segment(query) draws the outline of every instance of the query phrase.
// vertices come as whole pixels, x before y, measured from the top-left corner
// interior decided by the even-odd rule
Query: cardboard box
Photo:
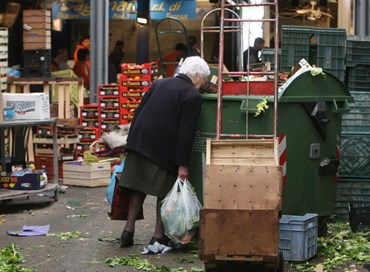
[[[3,96],[3,105],[2,103],[3,108],[14,108],[15,112],[14,119],[17,120],[30,120],[45,119],[50,118],[50,114],[49,95],[44,93],[16,93],[18,94],[12,93],[4,93]]]
[[[15,190],[38,190],[44,188],[47,182],[47,180],[44,175],[42,171],[36,171],[33,173],[29,173],[22,176],[13,176],[9,174],[0,176],[0,188]]]
[[[75,161],[70,162],[63,162],[63,184],[67,185],[71,185],[91,187],[104,186],[108,186],[111,176],[111,166],[110,162],[87,163]]]

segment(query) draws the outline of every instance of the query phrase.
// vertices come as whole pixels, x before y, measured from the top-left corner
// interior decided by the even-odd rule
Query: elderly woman
[[[161,244],[168,244],[169,240],[165,235],[160,213],[160,203],[170,190],[177,178],[186,179],[188,175],[188,170],[192,147],[195,135],[197,123],[201,108],[201,97],[198,90],[205,82],[210,72],[208,65],[202,58],[196,56],[186,58],[177,76],[156,81],[145,95],[135,112],[129,133],[126,148],[127,153],[124,169],[120,181],[120,186],[131,189],[127,222],[121,235],[121,247],[127,247],[132,246],[134,242],[135,223],[147,194],[157,196],[156,226],[150,244],[157,242]]]

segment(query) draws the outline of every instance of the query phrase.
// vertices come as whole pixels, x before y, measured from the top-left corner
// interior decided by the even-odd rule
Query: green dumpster
[[[293,215],[302,215],[306,213],[316,213],[322,216],[328,216],[334,213],[337,181],[336,177],[339,164],[339,143],[341,128],[342,114],[349,111],[349,104],[353,99],[342,83],[333,75],[329,73],[314,76],[308,71],[298,76],[284,91],[279,94],[278,107],[278,135],[283,139],[279,150],[282,165],[286,160],[286,174],[284,183],[282,213]],[[197,192],[198,196],[202,201],[203,174],[205,155],[205,139],[215,137],[217,96],[212,94],[202,95],[203,99],[202,110],[198,124],[198,130],[193,149],[189,177]],[[246,134],[246,96],[223,96],[222,133],[227,134]],[[248,135],[272,135],[273,125],[273,96],[267,97],[269,107],[265,112],[255,117],[256,105],[264,98],[261,96],[250,96],[248,100]]]

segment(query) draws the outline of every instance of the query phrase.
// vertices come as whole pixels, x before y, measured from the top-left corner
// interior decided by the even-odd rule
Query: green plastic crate
[[[370,179],[370,134],[341,134],[340,152],[340,156],[339,177],[346,179],[347,178]]]
[[[346,66],[348,67],[352,67],[360,64],[365,65],[370,65],[370,37],[368,36],[347,36],[346,57]]]
[[[356,66],[347,68],[347,74],[346,85],[351,92],[356,92],[360,91],[365,92],[369,92],[370,94],[370,65],[358,65]]]
[[[342,132],[347,133],[364,134],[370,133],[370,91],[368,92],[351,92],[351,94],[354,98],[355,103],[350,105],[350,113],[343,114],[342,123]],[[349,135],[344,135],[344,137],[349,137]]]
[[[348,204],[351,203],[366,203],[366,202],[370,203],[370,179],[348,179],[340,177],[337,186],[336,194],[335,211],[335,219],[339,221],[344,221],[349,222],[349,215]]]

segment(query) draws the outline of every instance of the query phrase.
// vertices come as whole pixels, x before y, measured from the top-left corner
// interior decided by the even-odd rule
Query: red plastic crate
[[[99,101],[100,110],[105,107],[114,107],[118,108],[120,103],[120,98],[117,96],[105,96],[100,98]]]
[[[101,109],[99,118],[103,119],[108,118],[119,118],[120,114],[120,108],[118,107],[106,107]]]
[[[251,82],[243,81],[231,81],[229,82],[223,82],[222,85],[222,91],[223,95],[247,95],[247,91],[248,85],[248,83],[250,87],[249,93],[250,95],[265,96],[270,96],[274,95],[274,81],[253,81],[255,82],[249,81]]]
[[[99,128],[91,127],[85,127],[85,128],[80,130],[79,133],[79,137],[80,141],[88,141],[95,140],[99,138],[100,134]]]
[[[138,107],[141,101],[141,96],[140,98],[134,97],[123,97],[125,98],[121,98],[120,108],[122,109],[123,108],[134,109]]]
[[[98,117],[99,113],[99,108],[98,104],[88,104],[80,107],[80,114],[81,118],[90,117]]]
[[[123,73],[120,77],[120,86],[135,87],[143,86],[144,87],[149,87],[151,84],[151,76],[147,75],[135,75],[137,76],[131,75],[123,75]]]
[[[135,64],[129,64],[125,63],[121,65],[121,73],[125,75],[151,75],[152,73],[152,66],[150,63],[146,63],[141,65]]]
[[[84,126],[85,127],[95,127],[99,126],[99,119],[97,118],[81,118],[80,121],[80,125]]]
[[[116,119],[111,118],[109,119],[100,119],[99,126],[100,129],[105,131],[113,129],[116,125],[120,125],[121,124],[119,119],[118,118]]]
[[[117,84],[103,84],[99,85],[98,93],[98,97],[109,96],[119,96],[119,85]]]

